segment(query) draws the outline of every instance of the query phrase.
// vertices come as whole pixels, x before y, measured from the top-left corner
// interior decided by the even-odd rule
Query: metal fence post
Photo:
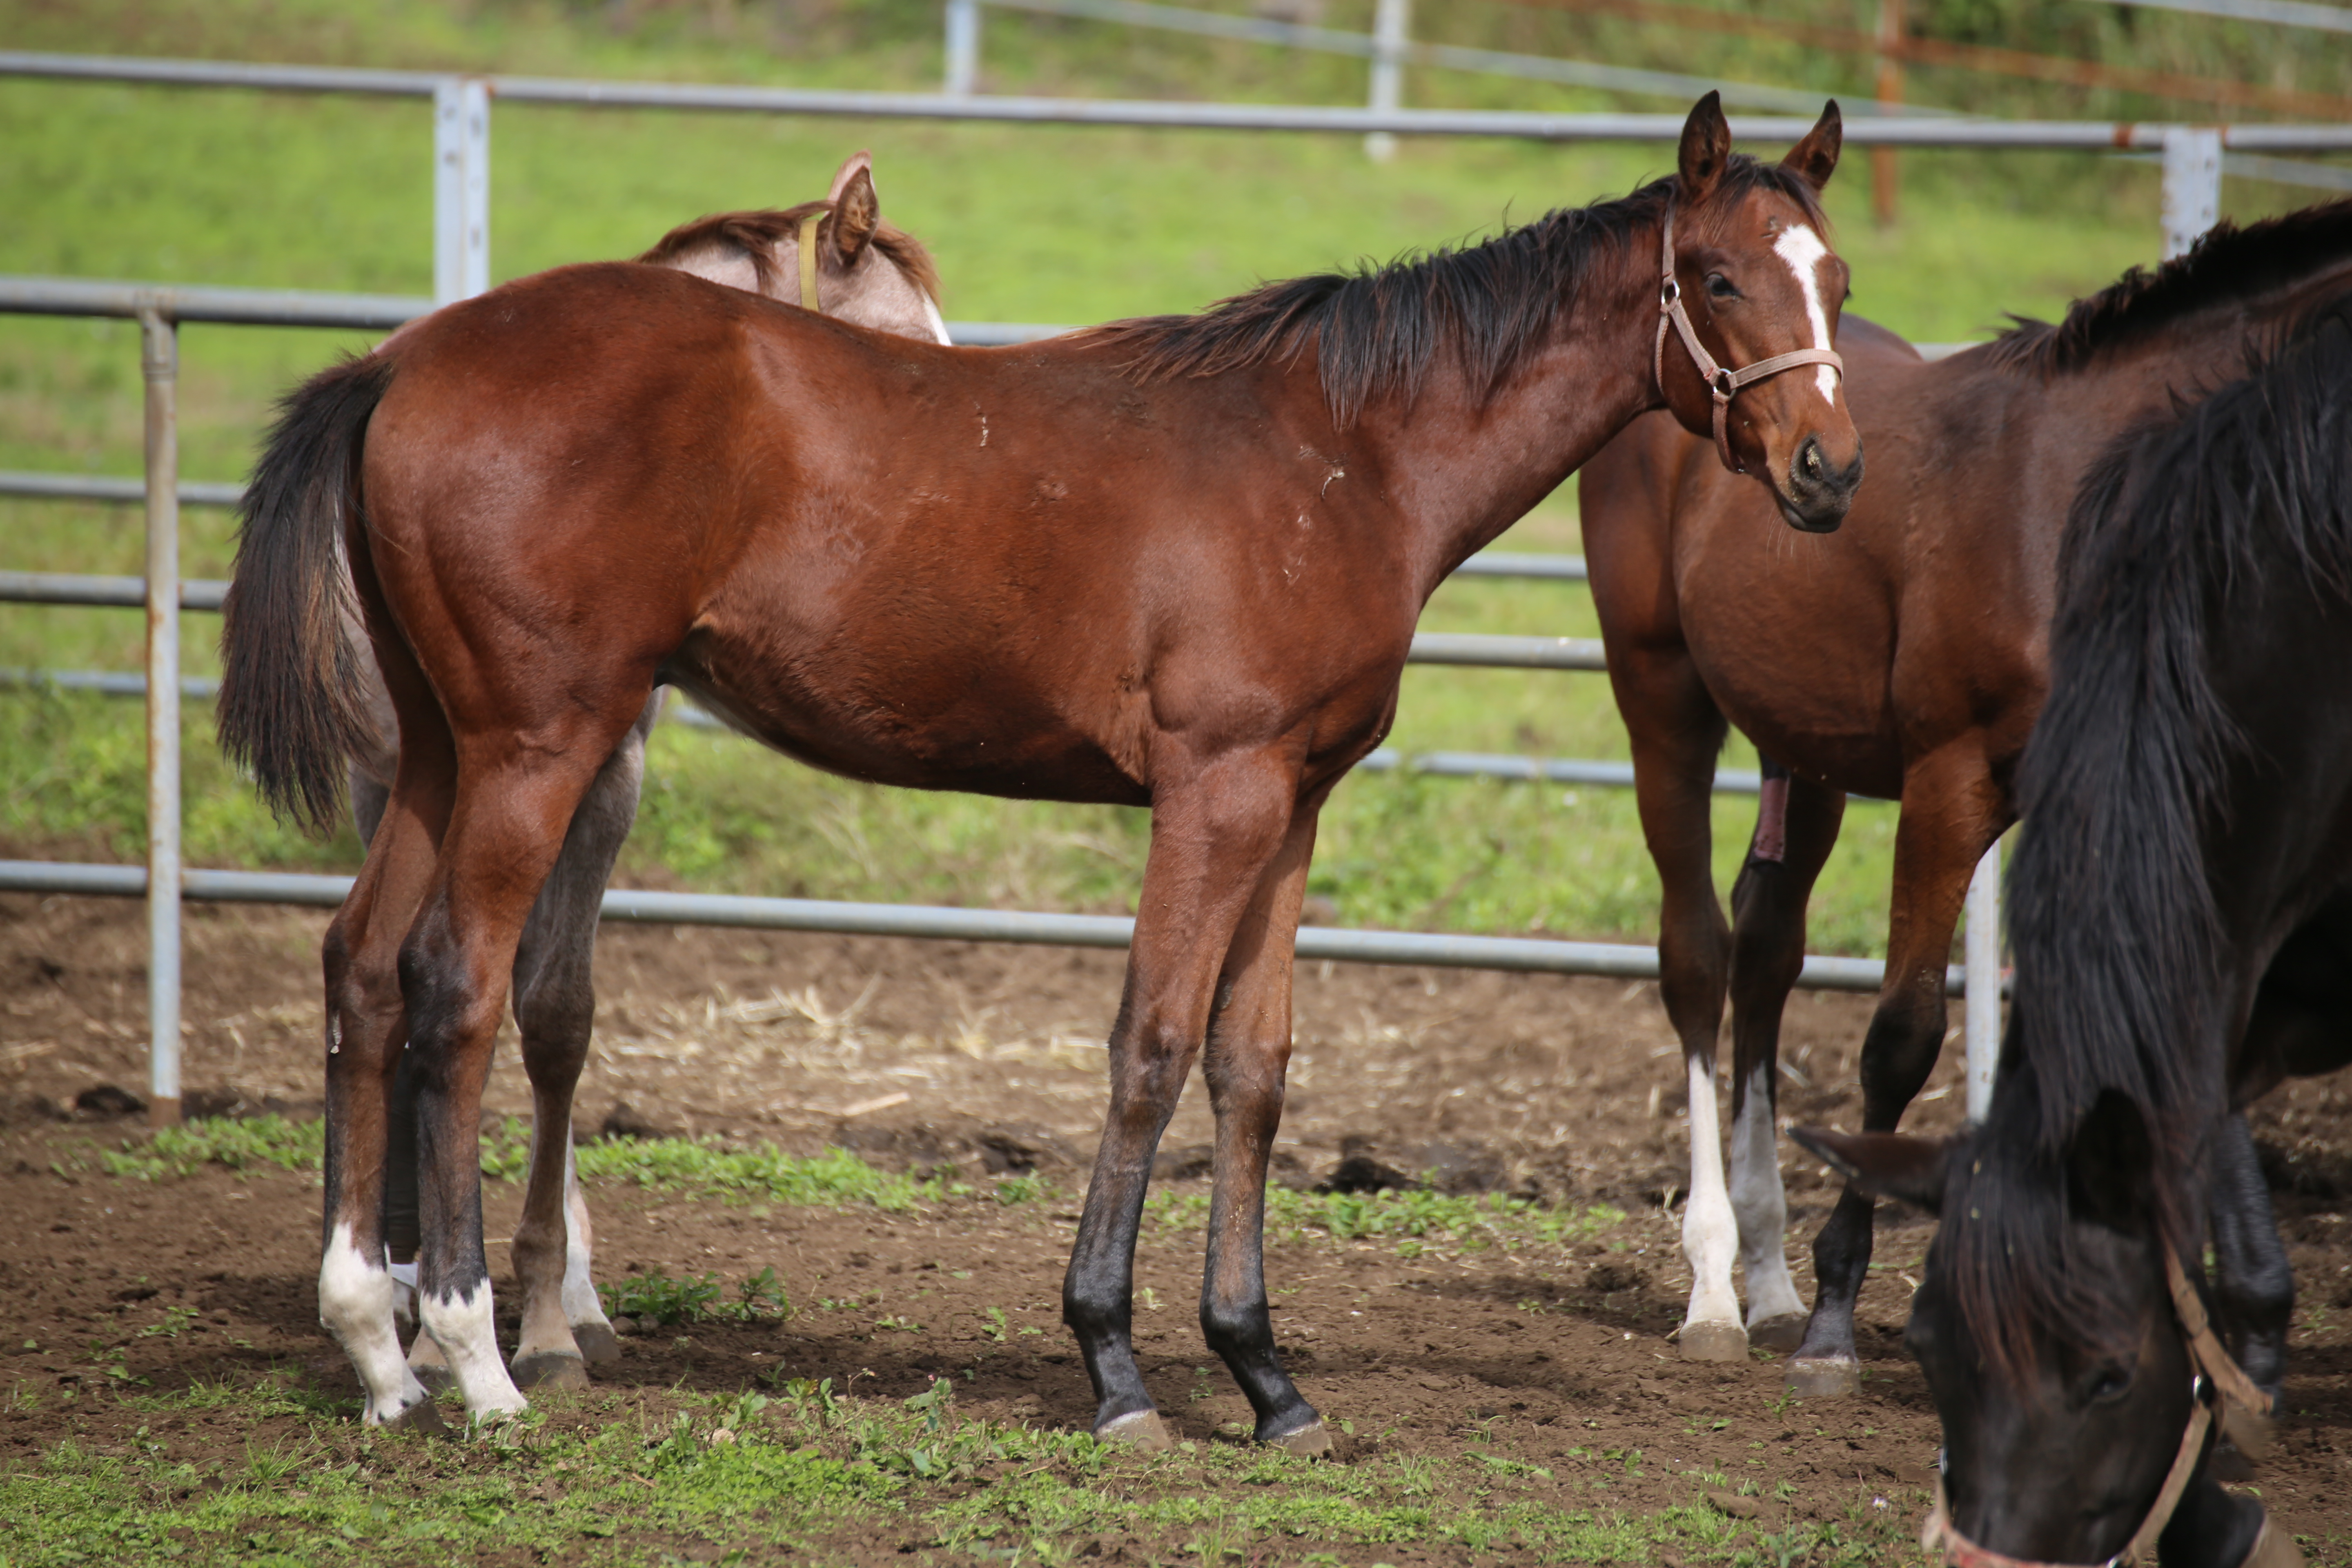
[[[147,900],[149,919],[150,1120],[154,1126],[177,1125],[181,1119],[181,778],[179,648],[180,618],[175,386],[177,354],[175,324],[152,310],[141,311],[144,383],[146,555],[148,812]]]
[[[1998,839],[1987,850],[1975,869],[1966,896],[1964,949],[1965,998],[1964,1004],[1965,1095],[1966,1114],[1971,1124],[1982,1121],[1990,1107],[2001,1033],[2002,1017],[2000,878],[2001,854]]]
[[[1374,31],[1375,54],[1370,72],[1369,107],[1375,112],[1395,112],[1401,106],[1404,54],[1409,39],[1411,0],[1378,0]],[[1384,131],[1367,133],[1364,143],[1366,154],[1375,162],[1387,162],[1394,156],[1398,145],[1394,135]]]
[[[489,94],[482,79],[451,78],[435,84],[435,303],[445,304],[482,293],[488,289]]]
[[[2218,129],[2171,125],[2163,133],[2161,215],[2164,260],[2183,254],[2220,220],[2222,161],[2221,133]]]
[[[948,0],[945,19],[945,59],[943,90],[948,96],[967,97],[977,91],[981,38],[981,0]]]

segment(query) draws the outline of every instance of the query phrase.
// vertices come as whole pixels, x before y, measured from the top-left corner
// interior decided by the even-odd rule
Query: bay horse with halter
[[[656,690],[582,795],[558,856],[518,940],[511,997],[534,1104],[532,1152],[516,1250],[535,1258],[551,1251],[563,1259],[555,1306],[530,1298],[553,1274],[543,1267],[526,1269],[524,1317],[540,1330],[516,1353],[511,1370],[519,1386],[584,1384],[586,1365],[615,1361],[619,1348],[593,1282],[593,1225],[573,1169],[571,1105],[590,1043],[593,1015],[593,957],[602,895],[635,813],[644,771],[644,749],[662,700]],[[869,153],[857,152],[840,166],[824,198],[784,209],[716,214],[676,228],[639,258],[866,328],[946,344],[935,267],[920,242],[883,220]],[[388,803],[400,753],[398,719],[383,678],[371,660],[361,663],[362,705],[368,721],[350,763],[352,806],[362,841],[372,841]],[[418,1242],[412,1078],[401,1072],[393,1088],[385,1226],[390,1268],[404,1295],[414,1291]],[[419,1331],[410,1352],[411,1367],[428,1386],[446,1380],[446,1369],[432,1336]],[[354,615],[351,640],[365,639]]]
[[[1818,1293],[1810,1318],[1789,1274],[1775,1119],[1779,1021],[1803,960],[1805,902],[1839,831],[1846,791],[1900,800],[1885,984],[1861,1050],[1864,1129],[1891,1131],[1934,1067],[1946,1032],[1945,970],[1971,868],[2015,816],[2012,777],[2047,688],[2046,640],[2063,517],[2084,472],[2118,433],[2242,370],[2252,344],[2352,281],[2352,204],[2336,202],[2238,230],[2224,224],[2185,256],[2078,302],[2058,326],[2022,322],[1995,342],[1932,363],[1885,329],[1848,314],[1839,337],[1856,421],[1871,456],[1872,481],[1834,536],[1771,530],[1767,500],[1725,475],[1706,440],[1654,416],[1639,420],[1580,471],[1582,531],[1613,689],[1630,733],[1642,824],[1661,879],[1661,997],[1683,1045],[1690,1091],[1692,1174],[1683,1237],[1695,1278],[1679,1347],[1693,1360],[1744,1360],[1749,1341],[1795,1354],[1788,1380],[1805,1395],[1852,1394],[1860,1387],[1853,1310],[1871,1258],[1872,1202],[1849,1189],[1813,1244]],[[1752,738],[1767,760],[1763,808],[1725,920],[1711,879],[1710,784],[1727,724]],[[1732,1004],[1732,1124],[1727,1183],[1713,1084],[1726,991]],[[1734,1258],[1746,1268],[1746,1323],[1733,1288]]]
[[[2087,479],[2069,528],[2051,648],[2051,693],[2020,773],[2024,832],[2010,880],[2016,989],[1990,1112],[1979,1130],[1951,1142],[1800,1131],[1798,1138],[1870,1189],[1922,1204],[1943,1215],[1907,1331],[1945,1425],[1946,1463],[1927,1539],[1961,1568],[2032,1568],[2160,1554],[2167,1566],[2274,1568],[2301,1559],[2254,1499],[2223,1492],[2207,1461],[2217,1426],[2254,1439],[2279,1391],[2278,1367],[2244,1365],[2210,1324],[2203,1260],[2209,1238],[2220,1267],[2215,1305],[2226,1307],[2233,1281],[2276,1274],[2282,1321],[2293,1289],[2240,1110],[2284,1078],[2352,1064],[2352,289],[2258,344],[2252,374],[2120,439]]]
[[[1277,282],[1198,316],[1141,320],[1012,350],[946,349],[875,334],[656,268],[565,268],[446,310],[396,351],[326,372],[297,394],[255,478],[226,621],[221,732],[274,802],[318,819],[332,811],[357,706],[337,597],[344,557],[401,724],[399,770],[366,864],[326,939],[328,1125],[321,1318],[359,1367],[370,1424],[415,1419],[426,1400],[392,1340],[382,1233],[385,1088],[402,1039],[416,1076],[423,1321],[478,1417],[523,1406],[493,1341],[476,1153],[479,1097],[517,940],[584,792],[658,683],[673,683],[790,756],[872,783],[1152,807],[1152,838],[1110,1058],[1110,1100],[1063,1297],[1097,1397],[1097,1434],[1154,1447],[1169,1442],[1130,1346],[1132,1258],[1154,1147],[1199,1057],[1218,1121],[1202,1324],[1255,1409],[1257,1438],[1308,1454],[1328,1447],[1321,1420],[1280,1365],[1261,1269],[1263,1193],[1289,1047],[1293,942],[1319,809],[1335,784],[1388,733],[1416,616],[1433,589],[1639,413],[1659,405],[1711,432],[1721,365],[1827,362],[1844,267],[1822,246],[1819,199],[1841,141],[1834,105],[1780,164],[1738,156],[1713,94],[1685,123],[1675,174],[1620,200],[1556,213],[1485,243],[1370,272]],[[1808,525],[1830,524],[1850,503],[1861,454],[1834,376],[1781,375],[1740,391],[1727,450]],[[1657,345],[1679,313],[1706,356]],[[518,1247],[520,1271],[561,1265]]]

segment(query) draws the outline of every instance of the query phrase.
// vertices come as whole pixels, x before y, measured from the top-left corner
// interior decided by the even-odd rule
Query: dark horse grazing
[[[512,1361],[517,1383],[585,1385],[587,1365],[618,1359],[618,1343],[600,1303],[592,1273],[593,1226],[573,1171],[572,1100],[588,1052],[593,1016],[593,956],[602,894],[635,814],[647,735],[660,710],[656,692],[584,792],[517,943],[512,1005],[534,1105],[530,1177],[514,1244],[522,1255],[552,1248],[564,1259],[553,1303],[526,1297],[522,1316],[531,1327]],[[937,303],[937,273],[923,246],[883,220],[868,153],[859,152],[841,164],[824,198],[784,209],[713,214],[675,229],[638,259],[773,299],[789,300],[844,321],[945,344],[949,340]],[[351,758],[352,805],[363,840],[372,840],[389,800],[400,752],[398,719],[385,683],[370,659],[361,665],[367,732]],[[418,1235],[412,1081],[404,1072],[395,1079],[387,1174],[386,1234],[395,1278],[414,1288]],[[420,1331],[409,1358],[421,1381],[436,1383],[448,1375],[433,1338]],[[364,638],[353,599],[350,637]],[[536,1287],[549,1277],[544,1269],[527,1274]],[[397,333],[383,347],[396,353],[403,340]]]
[[[2213,1392],[2258,1413],[2278,1391],[2280,1343],[2251,1334],[2240,1352],[2252,1386],[2200,1326],[2203,1250],[2210,1234],[2221,1266],[2217,1302],[2284,1331],[2293,1287],[2242,1116],[2233,1113],[2284,1077],[2352,1063],[2352,291],[2271,342],[2254,374],[2121,441],[2087,480],[2067,536],[2047,706],[2020,774],[2025,835],[2010,879],[2017,986],[1990,1117],[1976,1133],[1949,1142],[1801,1131],[1800,1139],[1869,1186],[1940,1209],[1943,1218],[1908,1329],[1944,1422],[1948,1463],[1932,1531],[1954,1563],[2000,1568],[2000,1557],[2090,1564],[2158,1536],[2167,1566],[2296,1561],[2252,1499],[2230,1497],[2203,1470]]]
[[[1748,370],[1825,357],[1844,269],[1820,244],[1817,196],[1840,144],[1834,105],[1781,165],[1736,156],[1712,94],[1687,121],[1675,176],[1596,207],[1561,211],[1482,245],[1368,274],[1276,283],[1198,317],[1153,319],[1008,351],[950,350],[877,335],[655,268],[583,266],[520,281],[441,313],[397,350],[327,371],[295,395],[256,475],[227,619],[221,731],[274,801],[320,818],[334,809],[358,660],[336,605],[345,552],[403,736],[396,783],[362,875],[326,938],[329,1132],[320,1316],[359,1366],[371,1422],[431,1418],[393,1337],[382,1238],[385,1085],[403,1038],[418,1079],[422,1318],[476,1415],[521,1407],[494,1341],[479,1222],[478,1106],[517,941],[580,797],[660,681],[678,685],[786,753],[851,776],[894,784],[1152,806],[1153,836],[1111,1058],[1110,1104],[1064,1294],[1109,1437],[1167,1442],[1129,1345],[1131,1260],[1154,1146],[1201,1052],[1218,1123],[1202,1325],[1256,1409],[1258,1437],[1307,1453],[1328,1447],[1320,1419],[1279,1366],[1261,1271],[1262,1192],[1287,1063],[1292,948],[1318,809],[1337,781],[1388,732],[1415,617],[1432,589],[1641,411],[1664,404],[1700,430],[1735,389],[1692,349]],[[1840,395],[1809,374],[1771,378],[1736,398],[1727,445],[1806,527],[1831,527],[1849,504],[1861,455]],[[1699,322],[1682,348],[1661,338],[1687,298]],[[515,1249],[526,1287],[562,1258]]]
[[[1581,470],[1584,540],[1615,693],[1630,732],[1643,828],[1662,880],[1662,997],[1683,1043],[1691,1092],[1692,1176],[1684,1237],[1695,1279],[1680,1345],[1692,1359],[1744,1359],[1748,1338],[1797,1353],[1788,1375],[1800,1393],[1835,1395],[1859,1388],[1853,1311],[1871,1256],[1872,1202],[1849,1190],[1814,1244],[1819,1292],[1809,1325],[1784,1259],[1785,1211],[1774,1133],[1779,1020],[1802,960],[1805,904],[1839,828],[1846,790],[1900,801],[1885,987],[1861,1052],[1865,1129],[1891,1131],[1934,1067],[1946,1028],[1945,965],[1971,868],[2014,816],[2011,779],[2046,689],[2045,642],[2065,510],[2095,456],[2124,429],[2242,372],[2250,344],[2352,281],[2352,204],[2336,203],[2236,230],[2225,226],[2151,275],[2135,270],[2051,326],[2024,322],[1994,343],[1930,364],[1893,334],[1849,314],[1838,338],[1873,477],[1834,536],[1770,530],[1765,500],[1721,473],[1706,441],[1654,416],[1639,420]],[[1727,931],[1711,879],[1709,790],[1727,721],[1788,770],[1732,892],[1736,924]],[[1727,1193],[1712,1084],[1727,986],[1733,1007],[1733,1122]],[[1748,1289],[1745,1331],[1731,1285],[1735,1241]]]

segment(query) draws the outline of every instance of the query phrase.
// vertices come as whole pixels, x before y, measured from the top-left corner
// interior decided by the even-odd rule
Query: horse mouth
[[[1810,516],[1786,497],[1775,496],[1783,521],[1796,531],[1814,534],[1825,534],[1836,531],[1843,521],[1846,510],[1843,505],[1822,516]]]

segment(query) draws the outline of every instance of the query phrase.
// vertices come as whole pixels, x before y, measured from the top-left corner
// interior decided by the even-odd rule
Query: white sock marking
[[[1745,1270],[1750,1324],[1805,1311],[1785,1261],[1786,1204],[1777,1157],[1776,1131],[1770,1114],[1769,1068],[1759,1062],[1751,1073],[1731,1137],[1732,1205],[1738,1224],[1740,1259]]]
[[[319,1285],[320,1322],[345,1350],[362,1383],[366,1394],[363,1424],[381,1426],[429,1397],[403,1356],[394,1320],[394,1279],[388,1268],[369,1259],[356,1246],[351,1225],[339,1222],[322,1255]]]
[[[421,1306],[425,1327],[447,1363],[471,1417],[489,1419],[524,1410],[528,1403],[513,1383],[496,1342],[490,1282],[485,1278],[467,1293],[425,1297]]]
[[[1827,350],[1832,346],[1819,277],[1819,263],[1830,254],[1827,247],[1808,226],[1799,225],[1785,229],[1775,242],[1774,250],[1792,270],[1801,289],[1813,337],[1811,347]],[[1815,366],[1817,385],[1825,401],[1834,405],[1836,384],[1835,373],[1827,363]]]
[[[1691,1187],[1683,1228],[1683,1247],[1693,1273],[1693,1286],[1685,1322],[1738,1324],[1739,1317],[1731,1276],[1738,1228],[1726,1188],[1717,1093],[1709,1065],[1696,1055],[1688,1058],[1688,1119],[1692,1162]]]
[[[566,1267],[561,1299],[566,1319],[572,1326],[608,1323],[592,1277],[593,1232],[589,1213],[576,1178],[576,1162],[567,1130],[566,1147],[565,1195],[567,1228]]]

